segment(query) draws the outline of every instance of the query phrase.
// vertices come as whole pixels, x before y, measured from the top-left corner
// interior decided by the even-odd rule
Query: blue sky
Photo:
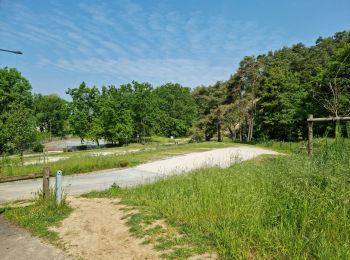
[[[239,62],[245,55],[255,55],[300,42],[310,45],[320,36],[332,36],[336,31],[350,30],[350,0],[253,0],[249,1],[237,0],[209,0],[138,1],[126,0],[104,1],[67,1],[0,0],[0,48],[6,49],[21,50],[25,55],[17,55],[0,52],[0,66],[16,67],[31,82],[34,92],[47,94],[56,93],[65,98],[66,89],[78,86],[84,80],[90,85],[119,85],[133,80],[149,82],[155,86],[168,82],[178,82],[189,87],[212,84],[219,80],[225,80],[236,70]]]

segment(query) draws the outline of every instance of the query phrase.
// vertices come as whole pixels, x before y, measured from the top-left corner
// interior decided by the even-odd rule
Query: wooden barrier
[[[314,118],[312,114],[310,114],[307,120],[308,124],[308,155],[311,157],[313,154],[313,123],[316,122],[331,122],[350,121],[350,117],[337,117],[319,118]]]

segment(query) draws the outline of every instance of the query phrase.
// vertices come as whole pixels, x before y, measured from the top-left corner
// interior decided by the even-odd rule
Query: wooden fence
[[[308,120],[307,118],[308,126],[308,155],[311,156],[313,155],[313,123],[316,122],[325,122],[329,121],[334,122],[346,121],[350,121],[350,117],[337,117],[319,118],[314,118],[313,115],[309,115]]]

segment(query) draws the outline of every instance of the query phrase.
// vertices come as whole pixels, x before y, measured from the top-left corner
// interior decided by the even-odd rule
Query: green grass
[[[176,145],[168,146],[149,146],[145,148],[154,148],[154,150],[145,150],[129,154],[119,155],[97,156],[93,156],[89,153],[85,152],[78,152],[71,155],[68,159],[50,163],[48,165],[50,168],[52,173],[62,169],[64,175],[83,173],[99,170],[123,167],[131,167],[148,161],[160,159],[178,154],[183,154],[193,152],[204,151],[200,149],[207,149],[220,148],[232,146],[236,144],[230,143],[207,142],[205,143]],[[35,165],[29,165],[25,166],[15,165],[3,165],[0,169],[0,177],[10,176],[14,176],[33,173],[38,173],[42,172],[43,164],[37,164]],[[69,153],[65,153],[61,155],[64,156],[71,154]],[[96,150],[93,152],[100,152],[100,150]]]
[[[278,151],[284,153],[296,153],[306,151],[307,147],[307,141],[293,142],[278,141],[270,140],[271,141],[258,142],[254,144],[256,145],[265,148],[266,148]]]
[[[166,255],[169,258],[184,258],[189,255],[213,251],[217,252],[222,259],[248,258],[267,259],[350,259],[350,140],[336,141],[322,140],[315,147],[315,155],[311,160],[303,153],[294,153],[284,156],[274,157],[268,156],[234,165],[227,169],[212,168],[199,170],[187,175],[173,177],[153,184],[127,189],[112,188],[106,191],[89,193],[86,197],[121,197],[123,203],[139,209],[140,213],[128,219],[134,233],[149,238],[146,233],[145,224],[150,223],[156,219],[165,219],[169,226],[175,228],[182,236],[181,240],[160,233],[159,241],[153,241],[159,249],[175,249]]]
[[[49,230],[50,227],[56,225],[65,218],[71,213],[72,209],[64,198],[59,206],[55,205],[54,197],[52,193],[50,197],[47,201],[43,201],[41,194],[38,193],[36,198],[33,204],[27,206],[21,207],[8,207],[2,208],[3,213],[10,221],[15,223],[27,229],[35,235],[43,238],[48,240],[53,243],[58,243],[58,235],[56,232]]]

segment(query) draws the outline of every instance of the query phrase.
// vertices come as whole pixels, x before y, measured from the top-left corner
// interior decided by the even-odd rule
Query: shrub
[[[44,145],[39,142],[35,142],[32,147],[32,150],[35,152],[43,152],[44,146]]]

